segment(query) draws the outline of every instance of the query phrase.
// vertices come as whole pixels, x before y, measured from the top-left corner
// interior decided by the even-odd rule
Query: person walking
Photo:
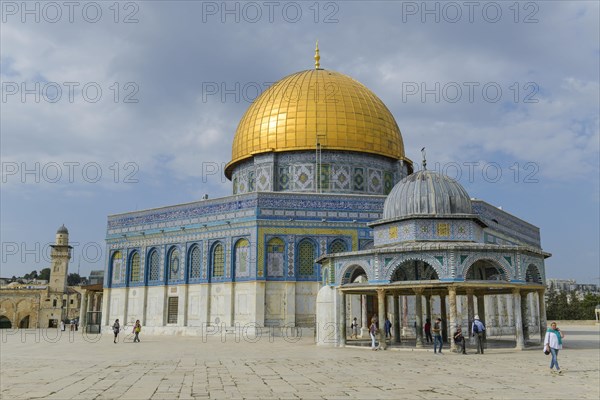
[[[354,317],[354,318],[351,325],[351,332],[352,330],[351,338],[355,338],[356,340],[358,333],[358,326],[357,317]]]
[[[385,331],[385,338],[387,339],[388,337],[391,338],[391,328],[392,324],[388,317],[387,318],[386,316],[384,325]]]
[[[438,345],[439,347],[439,354],[442,354],[442,348],[443,344],[441,328],[441,322],[442,322],[441,318],[437,318],[432,330],[433,330],[434,348],[434,354],[437,353]]]
[[[136,320],[135,324],[133,328],[133,332],[135,335],[133,342],[140,342],[139,335],[139,334],[141,331],[141,324],[139,320]]]
[[[371,339],[372,343],[371,348],[373,350],[377,350],[376,341],[376,335],[378,331],[377,325],[377,321],[376,317],[373,317],[371,321],[371,326],[370,324],[369,332]]]
[[[472,326],[472,332],[474,337],[476,337],[477,354],[484,354],[485,327],[485,326],[480,320],[478,315],[475,315],[474,320]]]
[[[433,341],[432,335],[431,332],[431,321],[428,317],[424,326],[424,330],[426,339],[426,343],[432,343]]]
[[[453,336],[454,342],[462,348],[462,354],[467,354],[466,351],[466,341],[463,334],[460,326],[457,326],[457,329]]]
[[[112,327],[114,335],[114,341],[115,345],[117,343],[117,339],[120,329],[119,319],[116,319]]]
[[[559,366],[557,358],[559,350],[562,349],[562,340],[564,336],[557,326],[556,322],[552,322],[551,327],[547,329],[544,341],[544,352],[550,352],[552,356],[550,366],[550,372],[554,373],[553,367],[556,366],[556,373],[562,376],[562,371]]]

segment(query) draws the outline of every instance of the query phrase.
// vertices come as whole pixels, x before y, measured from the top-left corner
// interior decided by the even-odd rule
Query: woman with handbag
[[[554,373],[553,367],[556,366],[556,373],[562,376],[562,372],[559,366],[557,359],[558,353],[561,348],[562,350],[562,339],[564,336],[562,332],[557,328],[556,322],[552,322],[551,327],[547,329],[544,341],[544,353],[552,355],[550,366],[550,372]]]

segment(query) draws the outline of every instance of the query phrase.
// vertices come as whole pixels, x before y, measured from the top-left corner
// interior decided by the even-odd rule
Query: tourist
[[[467,354],[466,351],[466,341],[460,326],[458,326],[456,331],[453,336],[455,344],[460,345],[462,348],[462,354]]]
[[[61,331],[65,331],[65,324],[64,320],[61,320],[60,325],[60,327]]]
[[[351,329],[352,333],[351,338],[357,338],[358,332],[358,326],[357,319],[355,316],[351,325]]]
[[[377,350],[376,341],[376,335],[378,331],[377,324],[377,318],[374,316],[371,321],[371,324],[369,329],[369,333],[371,338],[372,344],[371,348],[373,349],[371,350]]]
[[[133,342],[140,342],[139,335],[139,334],[141,331],[141,325],[139,320],[136,320],[135,324],[133,328],[133,332],[135,335]]]
[[[120,329],[119,319],[116,319],[112,327],[114,335],[114,343],[117,343],[117,339]]]
[[[429,318],[427,318],[424,326],[424,330],[426,339],[426,343],[432,343],[433,341],[433,339],[431,333],[431,322]]]
[[[485,326],[480,320],[478,315],[476,315],[473,322],[472,327],[473,336],[476,337],[477,354],[484,354],[485,327]]]
[[[433,331],[434,347],[434,354],[437,353],[442,354],[442,347],[443,343],[442,336],[442,330],[441,326],[442,321],[441,318],[437,318],[435,323],[434,323],[432,331]],[[439,352],[437,351],[438,347],[439,345]]]
[[[557,358],[559,350],[562,349],[562,339],[564,336],[562,332],[558,328],[556,322],[552,322],[551,327],[547,329],[544,341],[544,352],[550,352],[552,356],[550,366],[550,372],[554,373],[553,367],[556,366],[556,373],[562,376],[562,371],[559,366]]]
[[[385,338],[387,339],[389,336],[391,339],[391,326],[392,326],[391,322],[387,316],[385,319],[384,327],[385,329]]]

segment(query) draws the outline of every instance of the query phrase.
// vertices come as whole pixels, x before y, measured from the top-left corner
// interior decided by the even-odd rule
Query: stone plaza
[[[327,347],[315,346],[313,337],[265,336],[238,335],[208,331],[202,336],[141,335],[141,343],[133,343],[130,326],[122,332],[117,344],[113,344],[111,332],[83,336],[83,332],[61,332],[55,329],[41,330],[1,330],[0,398],[5,399],[261,399],[594,399],[600,398],[600,327],[596,325],[560,325],[565,334],[564,350],[559,353],[559,362],[564,372],[562,376],[549,374],[549,357],[543,354],[539,345],[532,344],[522,351],[514,351],[514,336],[492,341],[484,355],[477,355],[472,348],[466,356],[445,350],[443,356],[435,355],[430,347],[419,349],[408,347],[373,352],[366,346]]]

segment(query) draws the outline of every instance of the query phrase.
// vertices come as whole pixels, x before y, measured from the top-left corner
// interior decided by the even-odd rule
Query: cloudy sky
[[[402,132],[408,158],[419,161],[421,147],[427,147],[428,166],[460,180],[472,197],[482,198],[540,227],[544,249],[554,255],[546,261],[547,276],[599,284],[599,106],[599,3],[595,1],[469,2],[333,1],[257,2],[146,1],[134,2],[29,2],[3,1],[0,41],[2,190],[1,207],[2,277],[22,274],[48,266],[48,246],[57,228],[64,222],[76,244],[72,272],[79,267],[82,275],[104,267],[106,215],[199,200],[205,192],[212,198],[231,194],[231,184],[222,176],[222,166],[230,160],[233,133],[241,116],[258,93],[286,75],[313,67],[315,40],[319,40],[322,67],[350,75],[374,91],[392,111]]]

